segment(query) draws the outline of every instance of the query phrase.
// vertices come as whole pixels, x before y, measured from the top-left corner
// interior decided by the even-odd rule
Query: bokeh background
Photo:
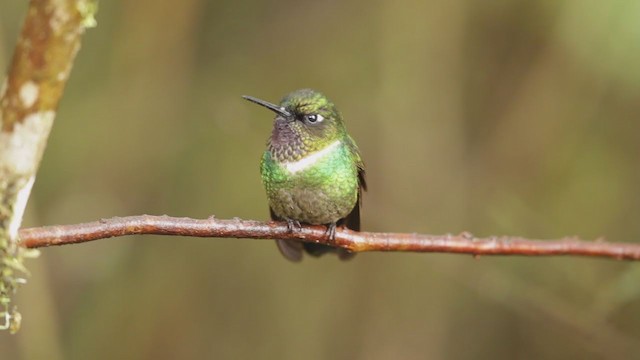
[[[87,32],[57,117],[29,205],[25,226],[67,224],[142,213],[197,217],[265,219],[269,216],[257,166],[271,127],[271,114],[240,99],[244,93],[276,102],[291,90],[308,86],[323,91],[338,104],[366,162],[370,191],[364,196],[363,221],[366,230],[436,233],[508,234],[547,239],[568,235],[631,242],[640,241],[640,2],[627,0],[489,1],[456,0],[412,1],[282,1],[101,1],[97,27]],[[344,264],[332,256],[293,264],[282,259],[272,241],[140,236],[42,250],[41,258],[28,262],[33,276],[16,299],[25,319],[18,335],[0,334],[0,359],[635,359],[640,359],[640,264],[583,258],[480,257],[438,254],[366,253]],[[7,68],[26,8],[26,1],[1,1],[0,6],[0,70]]]

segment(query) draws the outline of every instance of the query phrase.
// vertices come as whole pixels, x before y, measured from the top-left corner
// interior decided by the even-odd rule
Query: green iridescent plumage
[[[292,171],[284,165],[273,159],[270,151],[265,151],[261,165],[261,173],[271,207],[275,214],[281,217],[312,224],[329,224],[347,216],[356,204],[358,193],[357,169],[353,164],[353,156],[347,146],[337,142],[326,155],[319,158],[315,163],[296,171]]]
[[[266,191],[273,220],[286,220],[292,227],[294,223],[324,224],[329,226],[328,231],[332,237],[337,225],[344,225],[354,230],[360,230],[359,210],[361,190],[365,188],[364,175],[364,166],[355,143],[347,132],[340,114],[332,102],[320,93],[309,89],[295,91],[285,97],[278,106],[249,96],[245,98],[268,108],[276,113],[273,130],[261,162],[261,175]],[[317,244],[303,244],[297,241],[288,241],[278,240],[279,249],[289,260],[297,261],[301,259],[303,249],[313,255],[319,255],[328,251],[335,251],[343,258],[352,257],[347,251]]]

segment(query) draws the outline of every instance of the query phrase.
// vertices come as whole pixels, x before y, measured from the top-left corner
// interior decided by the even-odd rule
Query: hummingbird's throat
[[[301,135],[301,130],[295,128],[296,124],[288,119],[278,117],[275,121],[269,141],[269,150],[278,162],[287,162],[300,160],[309,153],[313,152],[318,149],[313,147],[315,143],[304,139]]]

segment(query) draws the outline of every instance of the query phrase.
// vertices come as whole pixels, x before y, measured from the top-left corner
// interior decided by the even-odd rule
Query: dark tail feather
[[[309,254],[313,256],[318,257],[327,253],[331,252],[335,252],[336,248],[326,245],[322,244],[310,243],[303,243],[304,250]]]
[[[275,240],[279,250],[284,257],[293,262],[299,262],[302,260],[303,252],[303,246],[302,242],[294,240]]]
[[[339,259],[344,260],[348,260],[354,257],[356,254],[345,249],[322,244],[310,243],[303,243],[304,250],[310,255],[317,257],[321,256],[327,253],[337,253]]]
[[[336,253],[341,260],[348,260],[354,257],[356,254],[345,249],[322,244],[310,243],[306,243],[296,240],[275,240],[279,250],[284,257],[293,262],[301,262],[304,250],[311,256],[318,257],[331,252]],[[346,218],[342,219],[338,222],[338,225],[343,225],[350,229],[359,231],[360,225],[359,202],[358,202],[350,214]],[[281,221],[284,220],[276,216],[272,209],[270,209],[270,214],[273,221]]]

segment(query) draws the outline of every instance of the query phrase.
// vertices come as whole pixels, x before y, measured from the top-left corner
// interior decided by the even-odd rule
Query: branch
[[[72,67],[74,59],[80,47],[81,36],[86,27],[93,25],[93,12],[96,6],[88,0],[31,0],[21,33],[18,39],[7,77],[0,87],[0,301],[0,317],[5,319],[0,325],[0,330],[9,329],[15,333],[19,327],[20,316],[14,307],[10,307],[11,297],[20,283],[24,283],[24,279],[17,277],[15,273],[26,272],[21,260],[27,255],[18,245],[18,231],[44,149],[53,123],[57,108]]]
[[[550,256],[559,255],[602,257],[623,260],[640,260],[640,244],[622,243],[612,243],[601,241],[584,241],[574,237],[567,237],[556,240],[532,240],[519,237],[502,236],[498,237],[478,238],[468,233],[457,235],[428,235],[412,233],[391,233],[357,232],[346,229],[337,229],[334,242],[327,239],[324,226],[306,226],[290,231],[284,223],[234,219],[230,220],[217,219],[213,217],[206,219],[177,218],[166,216],[141,215],[143,216],[119,217],[81,224],[51,226],[22,229],[19,234],[23,245],[28,248],[36,248],[79,243],[120,236],[148,234],[224,238],[278,239],[299,239],[306,242],[312,242],[342,247],[355,252],[376,251],[427,252],[469,254],[475,256],[492,255]]]

